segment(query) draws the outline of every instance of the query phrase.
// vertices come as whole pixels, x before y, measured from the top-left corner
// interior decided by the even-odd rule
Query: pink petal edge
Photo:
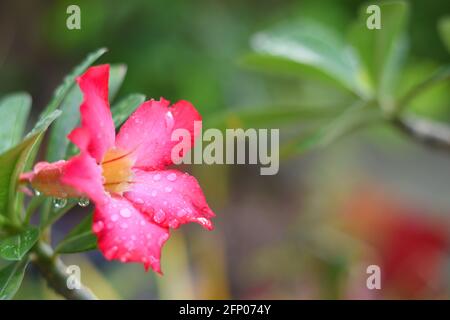
[[[115,259],[124,262],[134,262],[143,263],[146,272],[150,267],[157,273],[162,274],[160,262],[162,247],[169,237],[169,230],[159,226],[150,221],[147,217],[136,209],[132,204],[122,197],[111,197],[108,201],[101,205],[97,205],[94,214],[93,231],[98,238],[98,247],[107,260],[111,260]]]
[[[113,122],[108,100],[109,65],[102,65],[89,68],[84,74],[76,79],[83,94],[83,101],[80,107],[81,119],[81,127],[75,129],[69,134],[68,138],[79,147],[81,151],[86,151],[99,163],[107,150],[114,146],[115,136],[115,127]]]
[[[144,102],[130,117],[122,127],[116,138],[116,147],[124,150],[131,151],[135,159],[135,167],[145,170],[162,169],[169,165],[173,164],[171,157],[172,148],[179,142],[171,140],[172,132],[177,129],[183,128],[189,131],[191,135],[191,147],[197,133],[194,133],[194,121],[201,121],[201,117],[196,110],[190,103],[183,101],[176,103],[173,107],[169,107],[169,101],[162,98],[158,101],[152,100]]]

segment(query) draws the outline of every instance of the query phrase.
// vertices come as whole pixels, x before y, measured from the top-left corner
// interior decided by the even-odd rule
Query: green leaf
[[[441,37],[443,41],[446,46],[447,49],[450,53],[450,16],[446,16],[439,21],[438,26],[438,30]]]
[[[26,258],[21,261],[14,262],[8,265],[0,270],[0,300],[7,300],[12,299],[20,287],[23,279],[26,268],[28,264],[28,258]]]
[[[96,249],[97,245],[97,240],[96,236],[92,232],[92,213],[83,219],[59,244],[54,251],[57,253],[73,253],[86,251]]]
[[[339,116],[326,125],[321,127],[310,134],[303,134],[299,137],[294,139],[285,145],[283,147],[280,153],[282,157],[288,157],[295,154],[300,154],[312,149],[323,148],[328,146],[342,137],[359,129],[377,122],[381,122],[384,118],[380,109],[363,101],[357,101],[355,104],[349,107]]]
[[[11,218],[14,222],[18,222],[18,217],[16,214],[16,200],[19,196],[17,190],[17,186],[19,174],[22,173],[30,157],[37,148],[43,135],[48,127],[61,113],[58,109],[46,116],[37,123],[35,127],[25,138],[20,144],[0,156],[0,213]]]
[[[50,130],[48,146],[46,159],[51,162],[63,159],[66,153],[67,147],[69,143],[67,136],[74,128],[80,120],[79,109],[82,100],[82,96],[78,86],[73,86],[65,97],[60,106],[60,110],[62,110],[62,116],[58,119]]]
[[[42,114],[42,117],[46,117],[45,116],[58,108],[75,83],[75,79],[79,76],[86,71],[87,68],[91,65],[108,50],[105,48],[101,48],[96,51],[88,55],[82,63],[75,67],[71,73],[64,78],[63,82],[55,91],[52,99]]]
[[[139,94],[130,94],[113,105],[111,109],[112,111],[112,115],[115,126],[117,129],[145,100],[145,95]]]
[[[254,53],[244,58],[243,62],[248,66],[286,73],[314,76],[323,79],[328,79],[360,96],[367,96],[368,92],[361,77],[360,64],[357,57],[350,47],[346,46],[338,34],[316,23],[309,21],[303,21],[294,23],[284,23],[270,30],[258,33],[253,37],[251,42]]]
[[[7,260],[21,260],[30,249],[31,249],[38,239],[39,235],[39,231],[38,228],[33,227],[29,227],[17,235],[5,239],[0,242],[0,257]]]
[[[2,124],[0,127],[0,153],[1,153],[16,145],[21,140],[31,106],[31,97],[26,93],[13,93],[15,94],[10,94],[4,97],[0,100],[0,119],[2,119]]]
[[[109,89],[109,102],[113,101],[119,90],[121,86],[122,85],[127,72],[127,66],[124,64],[119,64],[115,65],[111,65],[110,68]]]
[[[218,128],[223,130],[227,128],[258,128],[283,125],[290,123],[299,123],[326,119],[330,119],[340,114],[342,109],[338,107],[298,106],[262,106],[255,108],[240,108],[234,111],[230,110],[213,115],[204,120],[204,128]]]
[[[56,210],[50,210],[48,215],[47,217],[43,216],[41,216],[41,221],[40,225],[41,229],[44,229],[57,221],[74,207],[76,206],[79,200],[77,199],[69,199],[64,207],[60,208]]]
[[[448,66],[443,66],[439,68],[434,72],[427,78],[423,80],[414,86],[405,94],[400,98],[398,103],[397,110],[394,110],[398,113],[405,109],[404,108],[408,107],[409,103],[418,96],[425,92],[437,84],[450,80],[450,65],[446,65]]]
[[[397,1],[393,2],[379,3],[381,15],[381,29],[367,29],[367,19],[369,15],[366,11],[367,5],[361,7],[360,17],[350,30],[350,40],[353,46],[357,49],[364,66],[365,78],[369,79],[371,85],[374,89],[380,99],[385,100],[388,104],[394,89],[396,78],[399,74],[406,52],[406,47],[405,30],[408,19],[409,7],[407,3],[403,1]]]

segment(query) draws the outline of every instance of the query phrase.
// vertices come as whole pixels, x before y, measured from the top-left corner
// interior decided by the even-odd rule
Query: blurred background
[[[217,214],[214,231],[208,232],[195,225],[186,226],[173,232],[163,251],[162,263],[163,277],[144,272],[142,266],[106,261],[98,251],[62,256],[66,263],[80,265],[82,279],[100,298],[121,299],[347,299],[413,298],[448,299],[450,292],[449,226],[450,208],[450,153],[426,147],[410,139],[388,124],[364,127],[321,148],[302,152],[283,152],[279,174],[272,176],[260,176],[258,165],[194,165],[183,169],[190,171],[198,178],[211,207]],[[102,46],[110,49],[98,63],[125,63],[128,69],[125,81],[117,94],[118,98],[137,91],[153,98],[164,97],[172,101],[183,99],[191,101],[203,115],[206,127],[279,127],[283,142],[306,132],[318,123],[330,121],[335,114],[352,103],[354,96],[321,79],[256,67],[249,55],[256,49],[251,45],[255,34],[281,24],[288,29],[290,22],[311,21],[345,40],[351,27],[366,2],[355,0],[327,1],[301,0],[234,0],[164,1],[130,0],[43,1],[3,0],[0,4],[0,96],[13,91],[28,91],[33,97],[32,118],[36,119],[65,75],[89,53]],[[397,90],[401,91],[432,72],[436,67],[450,62],[445,40],[440,39],[439,21],[450,14],[450,1],[410,1],[409,19],[406,25],[408,52]],[[444,122],[450,122],[450,88],[448,82],[422,93],[409,107],[418,114]],[[57,299],[35,270],[27,274],[17,299]],[[53,240],[56,244],[86,213],[86,209],[76,208],[60,220],[53,229]],[[369,290],[366,286],[368,265],[380,265],[382,275],[381,290]],[[72,3],[81,7],[81,30],[68,30],[66,9]],[[280,119],[271,116],[271,110],[305,110],[305,105],[311,110],[327,110],[322,112],[284,114]],[[269,124],[255,114],[262,110],[269,110]]]

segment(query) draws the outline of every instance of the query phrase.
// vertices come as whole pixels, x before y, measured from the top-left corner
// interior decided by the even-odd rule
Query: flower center
[[[103,183],[105,190],[111,193],[123,193],[128,189],[133,177],[133,173],[131,169],[133,164],[133,159],[129,157],[129,153],[115,148],[112,148],[107,151],[101,163],[103,178]]]

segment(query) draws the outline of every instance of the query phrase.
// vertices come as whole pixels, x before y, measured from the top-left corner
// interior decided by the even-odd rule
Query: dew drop
[[[156,197],[157,193],[156,189],[155,191],[154,189],[151,193],[152,198],[153,197]]]
[[[165,212],[161,209],[157,210],[153,217],[155,222],[160,223],[161,223],[165,220],[166,216]]]
[[[171,173],[167,176],[167,180],[171,181],[175,181],[177,177],[175,173]]]
[[[165,119],[167,128],[172,129],[172,128],[174,124],[174,119],[173,115],[171,111],[168,111],[166,114],[166,115]]]
[[[105,252],[105,257],[110,260],[114,257],[114,255],[118,249],[118,247],[116,246],[114,246],[107,250],[106,254]]]
[[[84,197],[83,197],[79,199],[78,204],[79,206],[83,207],[87,207],[90,203],[89,199]]]
[[[157,174],[153,176],[153,180],[155,181],[159,181],[161,179],[161,175],[159,174]]]
[[[143,204],[144,203],[143,199],[139,198],[137,198],[134,202],[137,204]]]
[[[94,223],[93,228],[94,233],[97,233],[101,231],[104,227],[104,225],[102,221],[97,221],[99,222]]]
[[[67,203],[67,199],[65,198],[54,198],[53,201],[53,206],[58,209],[61,208],[65,207]]]
[[[34,191],[34,195],[38,197],[41,195],[41,192],[36,189]]]
[[[151,265],[154,265],[158,263],[158,261],[154,256],[150,256],[150,261]]]
[[[186,211],[183,209],[181,209],[177,211],[177,215],[178,217],[182,217],[186,215]]]
[[[120,215],[125,218],[127,218],[131,217],[132,213],[131,212],[128,208],[122,208],[120,211]]]
[[[128,224],[124,223],[123,223],[119,226],[123,229],[127,229],[128,228]]]
[[[128,241],[125,246],[126,246],[127,250],[130,251],[134,249],[134,242],[132,241]]]
[[[172,191],[172,187],[167,186],[166,188],[165,186],[165,192],[170,193]]]
[[[167,239],[168,239],[168,235],[161,235],[163,236],[159,237],[158,241],[158,245],[161,246],[162,246]]]
[[[178,228],[179,224],[180,223],[176,220],[171,220],[169,223],[169,227],[174,229]]]
[[[115,222],[119,219],[119,216],[116,214],[115,214],[113,215],[112,215],[111,219],[114,223]]]

